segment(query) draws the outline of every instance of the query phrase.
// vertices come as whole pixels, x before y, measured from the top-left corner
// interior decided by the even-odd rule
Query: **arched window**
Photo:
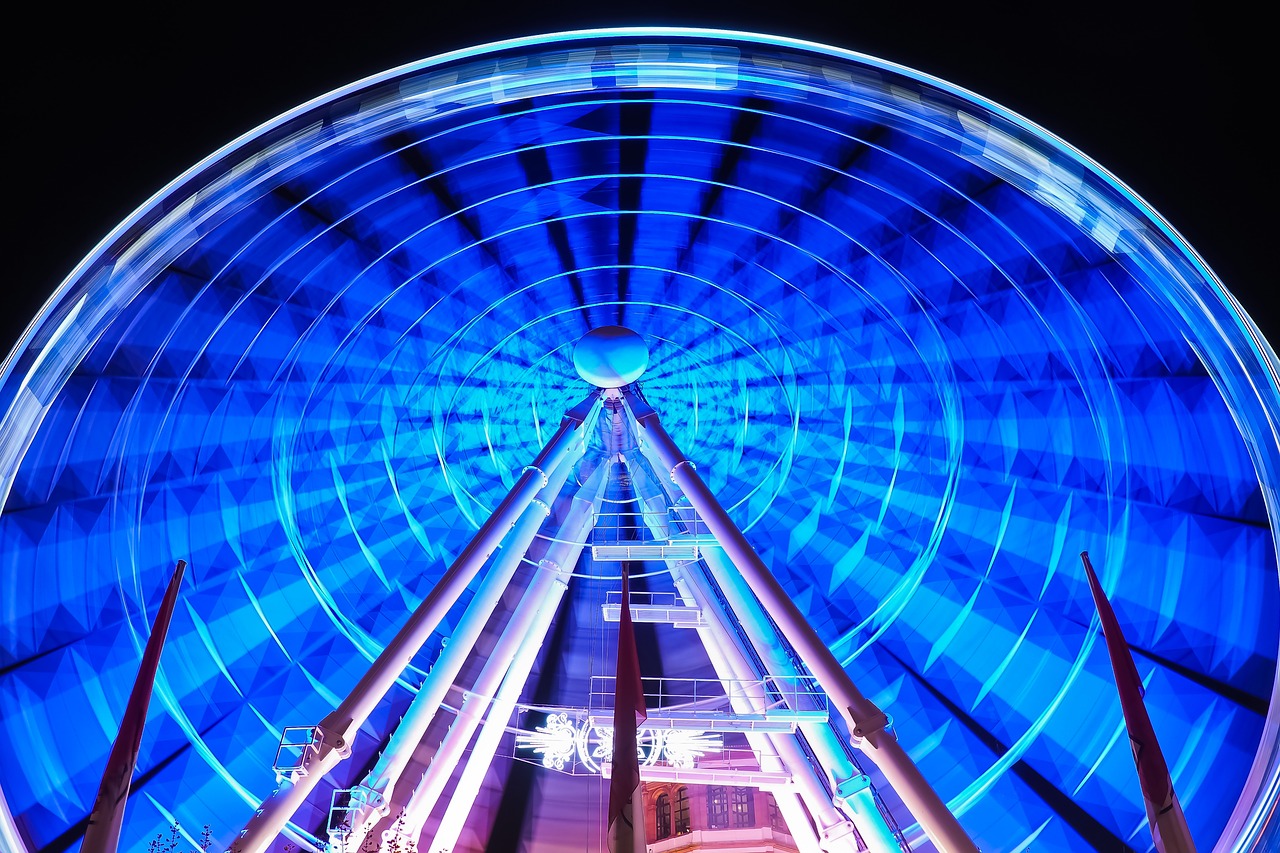
[[[750,827],[754,825],[754,790],[750,788],[736,787],[731,790],[731,800],[730,804],[731,816],[731,826],[736,827]]]
[[[676,792],[675,831],[677,835],[685,834],[691,831],[689,794],[687,787],[680,787]]]
[[[729,827],[729,801],[728,790],[723,786],[710,786],[708,790],[708,827],[712,829]]]
[[[656,840],[666,839],[672,835],[672,814],[670,797],[665,792],[657,797],[655,809],[656,813]]]

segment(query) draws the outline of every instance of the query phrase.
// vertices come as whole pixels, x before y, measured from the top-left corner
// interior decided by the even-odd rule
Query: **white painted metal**
[[[897,839],[885,822],[879,810],[869,778],[864,774],[843,781],[838,787],[836,793],[837,803],[853,816],[854,824],[871,850],[898,851]]]
[[[786,708],[757,713],[747,712],[720,711],[695,714],[661,711],[650,712],[644,727],[656,730],[718,732],[722,731],[796,733],[800,720],[826,719],[827,715],[823,712],[797,712]],[[611,727],[611,717],[592,715],[589,719],[594,726]]]
[[[633,603],[630,607],[633,622],[644,623],[666,624],[676,628],[695,628],[706,626],[700,608],[680,605],[637,604]],[[602,614],[605,622],[619,622],[621,607],[616,603],[607,603],[602,606]]]
[[[530,466],[523,470],[510,491],[453,563],[344,700],[317,727],[322,732],[322,747],[308,758],[306,766],[281,783],[274,793],[264,801],[232,844],[230,853],[263,853],[322,778],[351,753],[350,741],[435,629],[540,489],[547,484],[546,470],[553,470],[585,433],[583,426],[598,409],[598,395],[594,392],[563,416],[559,427]]]
[[[828,774],[820,804],[809,803],[809,809],[820,825],[824,849],[856,849],[856,840],[848,830],[849,818],[870,849],[878,853],[898,853],[898,841],[879,809],[856,809],[839,798],[824,795],[828,788],[839,789],[853,779],[864,778],[847,756],[843,744],[824,716],[822,720],[801,718],[797,721],[806,741]],[[703,556],[729,606],[727,611],[712,594],[695,565],[683,565],[672,573],[697,584],[707,608],[717,609],[726,627],[731,623],[746,632],[748,642],[770,671],[786,679],[800,676],[791,657],[785,653],[775,628],[746,582],[720,547],[706,547]],[[698,518],[679,487],[673,482],[660,484],[673,505],[670,509],[672,526],[697,531],[700,538],[710,537],[705,522]],[[813,696],[796,694],[788,697],[794,707],[818,707]],[[638,450],[659,471],[663,464],[655,457],[652,446],[642,444]],[[829,707],[824,697],[821,708]]]
[[[534,663],[587,538],[603,491],[606,466],[602,464],[580,489],[550,548],[540,563],[540,570],[527,588],[450,729],[439,746],[432,763],[407,804],[403,821],[383,836],[383,850],[394,844],[416,843],[453,770],[483,718],[484,723],[451,796],[445,814],[429,850],[451,850],[472,807],[510,717]]]
[[[708,767],[680,768],[662,765],[644,767],[642,773],[644,782],[663,782],[702,785],[727,785],[763,789],[777,794],[794,791],[796,784],[791,773],[784,771],[769,771],[749,769]],[[605,778],[610,778],[612,765],[606,763],[601,766],[601,775]]]
[[[888,728],[888,716],[863,695],[753,549],[663,427],[655,411],[631,389],[623,389],[623,398],[641,429],[642,444],[647,443],[705,525],[720,543],[722,551],[708,549],[705,557],[711,566],[714,554],[721,553],[742,578],[840,710],[863,753],[876,764],[941,853],[978,853],[975,845]]]
[[[698,559],[700,547],[696,544],[672,544],[668,542],[643,542],[645,543],[597,545],[592,546],[593,559],[600,562],[621,561],[653,561],[673,559]]]
[[[801,853],[815,853],[821,849],[814,821],[821,827],[835,826],[845,822],[831,802],[820,778],[792,736],[756,731],[746,733],[747,741],[761,757],[761,770],[785,773],[795,779],[794,789],[774,791],[775,801]],[[731,614],[724,611],[698,571],[682,560],[668,563],[676,589],[686,603],[702,611],[707,625],[699,630],[699,636],[718,677],[739,681],[761,676],[730,628]],[[653,531],[655,535],[671,530],[668,506],[672,496],[666,485],[652,477],[649,466],[638,451],[625,456],[634,489],[646,508],[648,518],[661,517],[660,527]],[[762,690],[751,694],[739,691],[732,701],[733,709],[745,713],[759,712],[768,706],[768,702]],[[660,513],[653,512],[657,506],[663,508]]]
[[[548,513],[548,507],[559,493],[572,470],[575,457],[572,451],[548,477],[549,482],[525,510],[504,541],[448,642],[431,668],[375,765],[360,785],[370,793],[363,804],[348,811],[349,827],[330,827],[331,840],[347,837],[362,840],[371,820],[388,815],[395,787],[491,616]]]

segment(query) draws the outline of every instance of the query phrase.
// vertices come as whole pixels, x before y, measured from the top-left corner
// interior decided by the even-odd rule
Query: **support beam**
[[[562,460],[549,475],[549,482],[524,511],[506,539],[446,645],[431,668],[388,743],[362,784],[370,796],[349,812],[350,825],[340,833],[330,832],[331,843],[342,837],[362,839],[370,823],[388,814],[396,785],[477,641],[549,512],[548,508],[562,489],[573,467],[573,456]]]
[[[716,634],[722,646],[740,655],[738,646],[744,643],[729,626],[740,627],[746,636],[745,644],[754,650],[769,674],[798,679],[802,673],[782,648],[779,637],[744,580],[719,547],[708,547],[701,556],[718,583],[723,599],[713,593],[711,582],[695,563],[678,563],[671,571],[679,589],[689,589],[695,600],[720,629]],[[806,722],[800,717],[799,726],[815,756],[828,774],[827,785],[808,791],[808,810],[818,823],[828,848],[838,850],[844,845],[852,845],[856,851],[856,841],[846,829],[850,818],[859,835],[874,853],[899,853],[898,839],[878,809],[856,809],[857,804],[828,796],[828,789],[840,790],[851,782],[865,777],[849,758],[840,740],[828,722]],[[648,468],[637,458],[633,463],[635,470],[646,470],[644,477],[633,473],[633,481],[645,488],[661,487],[664,504],[689,506],[679,487],[672,483],[659,483],[649,486]],[[789,765],[813,771],[807,757],[793,740],[778,738]],[[637,453],[651,466],[656,462],[649,457],[650,447],[642,446]]]
[[[386,647],[346,698],[316,728],[316,746],[305,751],[302,766],[281,783],[274,793],[264,802],[232,844],[229,853],[263,853],[326,774],[351,754],[351,739],[394,684],[535,496],[548,482],[546,471],[554,469],[585,434],[582,428],[599,405],[595,391],[564,415],[559,427],[532,463],[523,470],[511,490]]]
[[[476,797],[554,617],[590,531],[603,494],[608,464],[604,459],[580,490],[558,533],[485,666],[438,749],[434,760],[405,808],[403,821],[383,835],[383,850],[389,850],[393,841],[418,843],[418,839],[451,774],[477,727],[481,729],[453,792],[434,840],[422,850],[450,851],[455,844]]]
[[[819,835],[827,828],[837,825],[843,821],[832,806],[812,765],[807,761],[791,734],[746,733],[748,744],[761,755],[762,770],[783,770],[793,779],[794,785],[791,789],[774,791],[775,800],[792,835],[802,853],[821,850]],[[718,675],[730,679],[754,675],[754,669],[750,661],[729,635],[722,621],[723,615],[717,611],[709,620],[708,628],[700,630],[704,646]],[[710,607],[712,597],[694,583],[684,566],[673,569],[672,577],[678,589]],[[735,705],[745,713],[762,709],[767,705],[764,695],[751,698],[735,697]]]
[[[623,397],[640,427],[642,442],[648,442],[675,484],[679,487],[769,615],[773,618],[807,667],[840,710],[864,754],[876,764],[941,853],[977,853],[976,846],[888,728],[888,719],[884,712],[862,694],[755,551],[663,427],[655,411],[631,387],[623,390]]]
[[[720,584],[721,590],[752,644],[772,673],[786,677],[797,677],[802,674],[788,655],[783,652],[773,628],[749,587],[721,549],[707,549],[703,556],[706,564]],[[801,722],[800,727],[813,751],[830,776],[830,781],[837,792],[852,781],[862,777],[862,772],[850,759],[832,727],[826,723]],[[841,803],[838,798],[831,801],[853,819],[860,835],[874,851],[898,851],[898,841],[879,811],[858,811],[848,802]]]
[[[775,800],[802,853],[821,850],[818,834],[842,824],[843,820],[826,795],[822,782],[792,736],[752,732],[746,735],[749,745],[761,755],[762,769],[788,772],[796,784],[792,789],[774,791]],[[758,672],[728,628],[733,615],[727,613],[699,574],[682,561],[673,561],[670,566],[672,580],[679,594],[705,614],[705,623],[696,630],[719,678],[737,681],[756,680],[765,674]],[[671,496],[663,484],[654,479],[638,450],[625,456],[635,491],[644,506],[667,505]],[[760,713],[768,707],[762,690],[758,696],[733,696],[734,709],[740,713]],[[670,532],[656,514],[650,513],[645,518],[655,536]]]

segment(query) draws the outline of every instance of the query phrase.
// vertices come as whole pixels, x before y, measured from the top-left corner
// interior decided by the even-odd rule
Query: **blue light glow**
[[[1275,527],[1280,509],[1280,364],[1241,309],[1178,234],[1118,181],[1061,141],[975,95],[880,60],[800,42],[723,32],[654,30],[565,34],[488,46],[397,69],[308,104],[218,152],[173,183],[108,238],[63,285],[0,373],[0,602],[0,791],[32,849],[75,849],[171,563],[186,558],[193,579],[173,620],[121,848],[136,849],[175,818],[228,842],[274,783],[270,765],[282,727],[318,722],[353,685],[585,389],[572,364],[573,344],[591,328],[624,324],[650,347],[643,391],[705,479],[867,695],[892,714],[898,736],[983,849],[1081,850],[1090,842],[1150,846],[1116,695],[1077,553],[1088,549],[1127,633],[1183,807],[1201,850],[1227,832],[1249,850],[1280,790],[1275,676],[1280,620]],[[353,784],[454,628],[456,609],[375,715],[334,783]],[[319,836],[330,790],[322,785],[296,825]]]

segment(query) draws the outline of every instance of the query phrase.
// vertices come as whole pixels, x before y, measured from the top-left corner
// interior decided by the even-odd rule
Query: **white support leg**
[[[977,853],[977,848],[888,728],[888,717],[859,691],[854,683],[768,569],[665,430],[656,412],[632,390],[626,389],[623,396],[641,429],[642,442],[648,442],[675,484],[679,486],[730,561],[797,652],[803,662],[839,708],[861,749],[878,766],[940,853]]]
[[[817,821],[824,849],[854,853],[858,850],[857,839],[848,830],[852,824],[873,853],[899,853],[898,841],[879,810],[855,810],[839,797],[840,786],[866,779],[850,761],[830,724],[802,723],[801,728],[810,746],[830,777],[826,783],[837,790],[835,798],[827,794],[829,788],[812,777],[798,781],[812,783],[817,787],[801,787],[809,813]],[[799,677],[790,659],[780,648],[773,631],[750,590],[719,549],[707,548],[701,555],[717,580],[728,604],[729,609],[713,594],[700,572],[690,566],[673,570],[673,577],[681,578],[700,610],[718,619],[720,630],[717,635],[728,648],[739,654],[738,643],[731,635],[729,625],[737,624],[745,630],[748,642],[760,657],[771,675]],[[777,738],[787,764],[813,773],[809,763],[791,738]],[[638,488],[659,487],[673,505],[682,505],[683,494],[675,484],[648,483],[648,476],[632,473]],[[755,678],[754,667],[743,658],[748,675],[738,678]]]
[[[788,773],[795,784],[795,789],[774,791],[775,800],[801,853],[819,853],[823,848],[818,833],[844,822],[833,807],[819,779],[790,735],[753,732],[746,732],[746,737],[751,747],[761,755],[761,770],[782,770]],[[714,609],[708,610],[709,601],[690,582],[683,568],[676,568],[671,572],[678,589],[688,590],[711,624],[697,630],[719,678],[735,681],[750,681],[758,678],[750,663],[728,636]],[[739,691],[730,701],[736,713],[762,713],[768,705],[763,693],[749,696]],[[812,821],[819,823],[816,831]],[[848,852],[856,853],[856,846]]]
[[[822,830],[832,828],[844,822],[833,806],[819,779],[813,775],[813,769],[790,736],[751,732],[746,734],[748,742],[761,756],[763,770],[784,770],[792,776],[797,790],[774,791],[775,800],[801,853],[820,853],[822,847],[809,816],[813,815]],[[718,678],[749,683],[761,676],[732,637],[726,621],[728,617],[694,571],[689,569],[683,561],[669,561],[671,576],[679,594],[702,611],[707,624],[696,629]],[[628,467],[637,496],[646,507],[661,502],[665,507],[669,496],[633,454],[628,454]],[[747,696],[736,690],[731,700],[736,713],[760,713],[768,704],[762,690],[758,696]],[[645,514],[645,519],[655,537],[667,535],[655,515]],[[850,852],[857,853],[856,844]],[[800,805],[803,800],[808,810]]]
[[[709,548],[703,556],[752,643],[773,673],[789,677],[801,675],[769,635],[771,631],[755,600],[723,553]],[[815,754],[829,774],[838,799],[840,787],[866,777],[851,763],[831,725],[803,722],[800,727]],[[898,841],[878,809],[856,811],[827,797],[828,806],[843,805],[869,849],[878,853],[898,853]],[[856,840],[849,836],[837,822],[824,827],[830,841],[827,849],[857,850]]]
[[[547,480],[546,471],[554,469],[585,433],[582,426],[598,409],[598,394],[592,393],[563,417],[559,427],[530,466],[526,467],[501,503],[386,647],[346,698],[317,727],[319,738],[315,748],[306,750],[302,767],[288,778],[266,799],[231,845],[230,853],[263,853],[326,774],[351,754],[350,741],[429,637]]]
[[[331,844],[341,835],[360,841],[372,823],[389,814],[395,787],[453,683],[481,635],[492,613],[549,512],[548,508],[562,489],[572,470],[574,457],[571,453],[549,476],[549,482],[525,510],[507,537],[444,649],[428,673],[417,694],[398,724],[393,735],[362,784],[372,793],[367,801],[349,812],[350,825],[339,836],[331,832]]]
[[[869,778],[863,774],[853,778],[844,780],[837,788],[836,797],[842,808],[850,814],[857,829],[870,850],[880,853],[897,853],[900,849],[897,839],[886,823],[877,803]]]
[[[431,765],[407,803],[402,821],[383,835],[383,850],[396,840],[403,846],[417,841],[451,774],[483,718],[483,726],[449,802],[444,818],[428,850],[451,850],[470,811],[511,714],[525,684],[590,531],[602,495],[608,463],[604,461],[573,499],[572,507],[534,577],[469,694],[459,710],[458,716],[439,746]]]

